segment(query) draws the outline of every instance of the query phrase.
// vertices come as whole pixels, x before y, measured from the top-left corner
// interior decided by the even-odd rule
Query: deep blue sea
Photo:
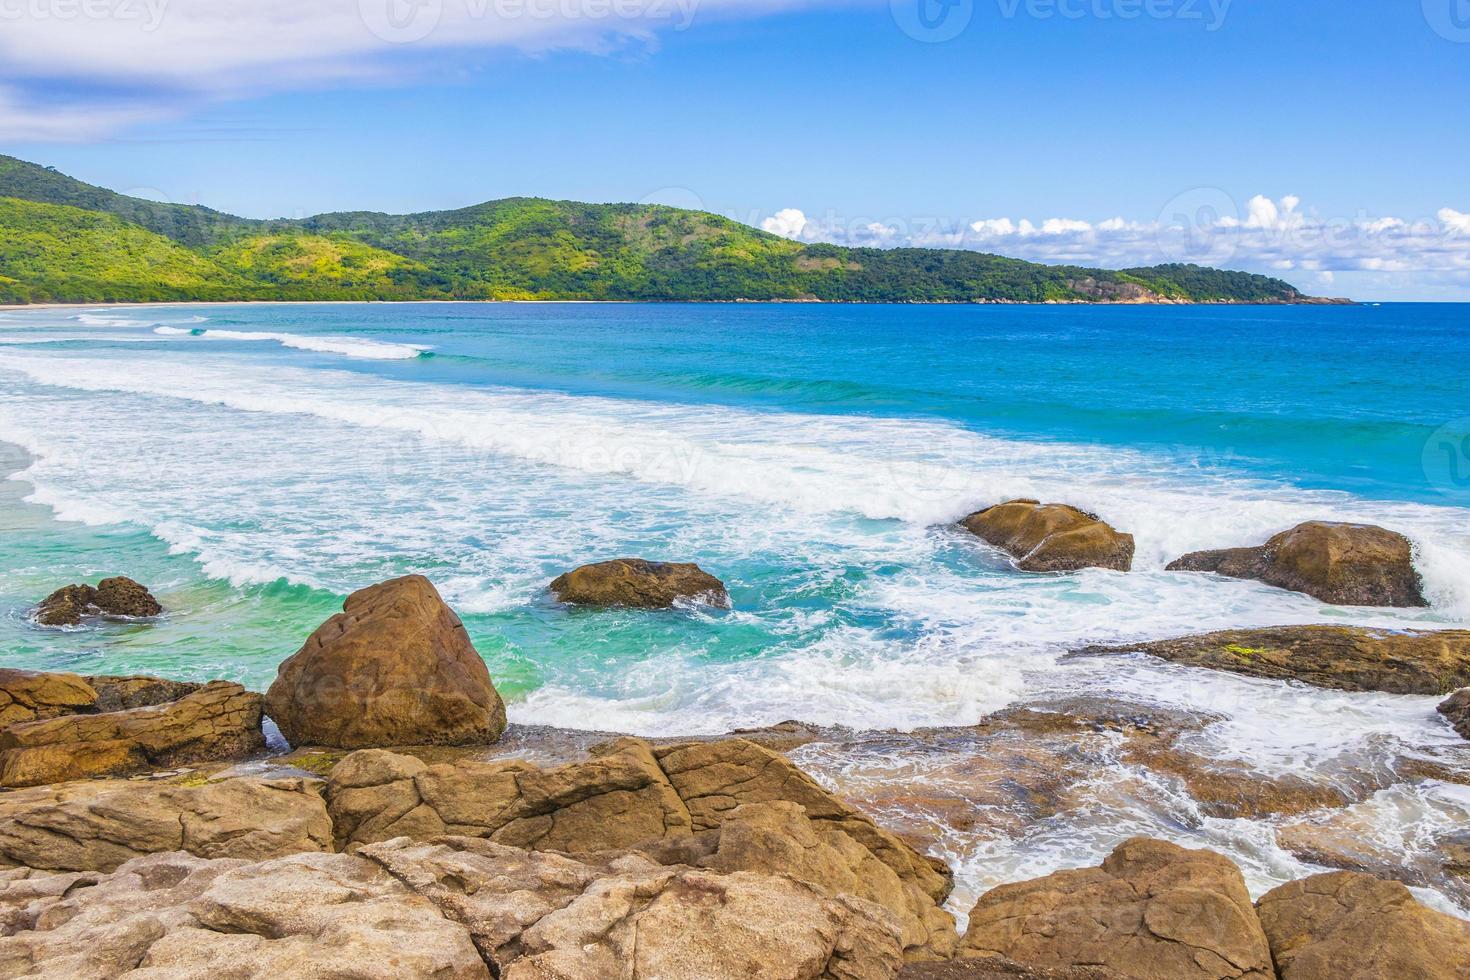
[[[279,662],[354,589],[405,571],[426,573],[463,616],[516,721],[655,734],[721,731],[793,718],[862,728],[968,724],[1007,705],[1081,693],[1147,698],[1222,716],[1198,750],[1276,771],[1376,765],[1392,745],[1439,751],[1455,741],[1430,699],[1317,691],[1134,660],[1061,660],[1069,648],[1243,625],[1326,621],[1429,628],[1470,623],[1470,306],[1226,307],[382,304],[139,307],[0,311],[0,435],[11,480],[0,480],[0,665],[237,679],[263,690]],[[1305,519],[1366,520],[1409,534],[1433,605],[1421,610],[1346,609],[1248,582],[1162,570],[1170,559],[1199,548],[1254,544]],[[1137,538],[1135,571],[1029,576],[952,524],[970,511],[1021,495],[1090,509]],[[597,613],[559,608],[544,593],[554,575],[583,562],[626,555],[697,562],[729,584],[734,609]],[[153,586],[169,613],[158,623],[46,632],[25,621],[25,609],[60,583],[127,573]],[[1447,783],[1412,801],[1387,800],[1393,834],[1470,820],[1470,791]],[[1256,885],[1289,872],[1246,821],[1225,821],[1210,840],[1250,864]],[[1162,809],[1142,828],[1179,835],[1178,815]]]

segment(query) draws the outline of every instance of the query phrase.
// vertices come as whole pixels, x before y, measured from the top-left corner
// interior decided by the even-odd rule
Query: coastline
[[[799,305],[862,306],[1084,306],[1108,307],[1129,306],[1209,306],[1270,307],[1336,305],[1362,305],[1362,301],[1334,298],[1309,298],[1293,302],[1273,302],[1138,300],[1112,301],[1080,300],[1053,300],[1038,302],[1003,300],[947,301],[829,301],[814,299],[653,300],[580,300],[568,299],[466,300],[444,299],[402,300],[275,300],[115,302],[71,303],[0,304],[0,311],[118,308],[182,307],[383,305],[394,306],[433,305]]]

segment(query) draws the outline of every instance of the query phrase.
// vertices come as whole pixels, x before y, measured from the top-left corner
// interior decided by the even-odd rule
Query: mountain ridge
[[[934,303],[1343,303],[1310,297],[1278,278],[1178,264],[1119,270],[1044,265],[976,251],[915,248],[881,249],[795,242],[718,215],[660,205],[600,204],[512,196],[452,210],[398,215],[367,211],[332,212],[299,219],[246,219],[198,205],[160,203],[117,193],[14,157],[0,156],[0,303],[310,300],[500,300],[901,302]]]

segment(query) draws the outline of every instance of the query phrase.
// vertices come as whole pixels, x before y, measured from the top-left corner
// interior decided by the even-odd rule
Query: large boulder
[[[1228,577],[1258,580],[1275,587],[1297,591],[1331,604],[1400,607],[1426,606],[1420,578],[1412,563],[1412,544],[1403,535],[1372,525],[1310,521],[1273,536],[1262,546],[1197,552],[1183,556],[1167,566],[1167,570],[1214,572]]]
[[[0,732],[0,786],[30,786],[98,775],[114,775],[185,763],[235,758],[263,749],[261,696],[232,683],[217,680],[175,700],[154,705],[92,714],[68,714],[11,724]],[[120,699],[125,695],[114,690],[109,697]]]
[[[1014,557],[1019,570],[1036,572],[1065,572],[1094,567],[1126,571],[1130,569],[1134,551],[1133,535],[1119,532],[1095,516],[1064,504],[1040,504],[1037,500],[1023,500],[1005,502],[972,514],[960,522],[962,527]]]
[[[1388,977],[1421,980],[1461,980],[1470,974],[1470,923],[1427,908],[1416,900],[1402,883],[1344,871],[1320,874],[1285,884],[1263,895],[1256,907],[1281,980],[1380,980]]]
[[[1470,739],[1470,686],[1457,691],[1437,706],[1437,712],[1445,717],[1457,733],[1463,738]]]
[[[1402,631],[1326,625],[1230,630],[1166,640],[1119,646],[1092,646],[1079,651],[1082,656],[1141,652],[1173,662],[1267,678],[1297,680],[1319,687],[1352,691],[1378,691],[1400,694],[1439,695],[1470,684],[1470,630]]]
[[[192,785],[166,781],[92,780],[0,793],[0,866],[69,871],[110,871],[127,861],[146,854],[180,850],[206,857],[264,859],[302,851],[331,850],[332,828],[318,781],[295,778],[261,779],[238,777]]]
[[[38,604],[32,612],[32,618],[38,624],[48,626],[67,626],[78,625],[86,618],[94,616],[124,618],[145,618],[161,615],[162,607],[143,585],[129,578],[120,576],[104,579],[95,587],[86,584],[66,586],[53,592]]]
[[[717,606],[729,606],[729,597],[724,583],[692,563],[653,562],[637,558],[620,558],[579,567],[556,578],[548,588],[558,601],[569,604],[603,607],[670,608],[679,600],[695,601]]]
[[[1038,967],[1104,966],[1136,980],[1271,980],[1275,976],[1268,946],[1238,868],[1224,856],[1207,850],[1188,850],[1163,841],[1136,837],[1118,846],[1100,867],[1056,872],[1041,879],[999,886],[984,894],[974,907],[959,955],[965,957],[1003,956]]]
[[[266,710],[290,744],[349,748],[434,744],[490,743],[505,729],[507,715],[484,662],[471,643],[463,624],[425,577],[413,575],[387,581],[353,593],[344,601],[344,611],[331,617],[311,635],[301,649],[282,663],[266,697]]]

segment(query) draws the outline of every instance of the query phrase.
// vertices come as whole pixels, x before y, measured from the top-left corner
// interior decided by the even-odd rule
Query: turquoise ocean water
[[[1108,692],[1221,713],[1207,750],[1277,772],[1365,761],[1387,743],[1446,749],[1454,739],[1426,699],[1311,691],[1131,660],[1061,661],[1068,648],[1242,625],[1324,621],[1432,628],[1470,623],[1470,307],[1426,305],[1267,308],[1199,307],[414,304],[156,307],[0,311],[0,441],[10,444],[0,495],[0,666],[234,678],[263,690],[278,664],[351,590],[402,572],[424,572],[462,614],[516,721],[659,734],[720,731],[792,718],[864,728],[965,724],[1020,700]],[[1198,548],[1251,544],[1304,519],[1370,520],[1412,537],[1433,606],[1420,610],[1344,609],[1250,583],[1162,571],[1169,559]],[[1067,502],[1092,510],[1138,538],[1135,571],[1029,577],[950,525],[969,511],[1019,495]],[[596,613],[557,607],[543,591],[554,575],[582,562],[625,555],[696,561],[730,585],[734,609]],[[58,631],[31,627],[25,609],[59,584],[126,573],[151,585],[169,611],[161,622]],[[1470,819],[1470,796],[1449,784],[1413,820]]]

